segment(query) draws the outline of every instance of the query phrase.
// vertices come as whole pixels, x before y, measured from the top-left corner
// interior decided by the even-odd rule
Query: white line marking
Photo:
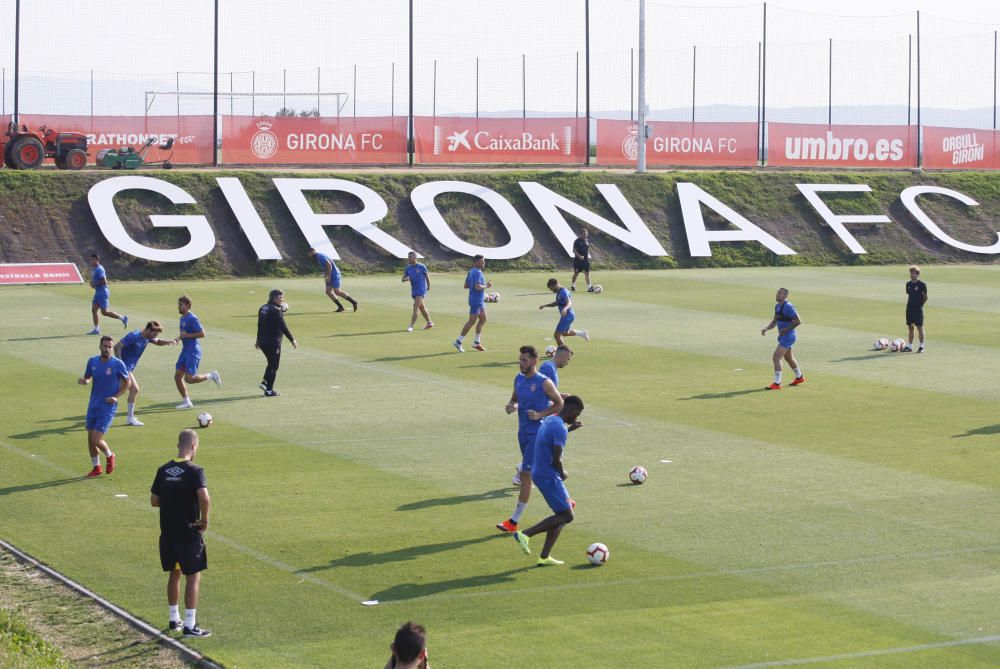
[[[989,636],[943,642],[857,652],[818,657],[793,659],[727,667],[723,669],[763,669],[773,667],[777,667],[830,662],[853,659],[914,652],[967,645],[991,643],[1000,641],[1000,635]]]

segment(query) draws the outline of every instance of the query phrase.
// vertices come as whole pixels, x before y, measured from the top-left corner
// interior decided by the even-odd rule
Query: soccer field
[[[129,315],[134,328],[155,317],[176,334],[176,297],[187,292],[206,330],[202,371],[220,369],[225,384],[192,386],[195,411],[177,411],[172,375],[178,349],[149,347],[138,366],[140,428],[124,426],[124,401],[107,439],[120,459],[115,474],[90,481],[83,418],[90,389],[75,384],[99,341],[89,336],[91,290],[84,286],[1,288],[5,317],[0,323],[3,424],[0,453],[0,536],[158,627],[166,627],[165,578],[158,565],[156,511],[149,506],[149,487],[157,467],[175,454],[176,434],[205,409],[216,419],[202,434],[198,462],[205,467],[214,508],[198,621],[215,635],[191,644],[228,667],[381,667],[397,625],[411,618],[427,625],[432,667],[452,667],[996,667],[1000,655],[1000,266],[927,266],[927,354],[872,352],[875,337],[904,337],[905,267],[891,267],[771,268],[595,273],[604,294],[575,293],[576,326],[590,330],[594,341],[569,340],[577,355],[560,374],[560,389],[584,398],[583,428],[571,434],[564,458],[578,515],[552,551],[566,566],[539,568],[493,527],[514,509],[517,418],[505,414],[521,344],[547,345],[557,318],[542,273],[490,274],[503,301],[490,306],[483,352],[457,353],[450,345],[467,313],[461,275],[432,275],[432,330],[407,333],[410,288],[395,276],[345,277],[344,288],[362,303],[358,312],[335,314],[319,279],[112,283],[112,308]],[[284,289],[299,350],[284,346],[277,399],[259,396],[264,357],[253,349],[257,309],[274,285]],[[795,351],[807,379],[803,386],[767,393],[775,333],[762,337],[778,286],[787,286],[803,321]],[[611,560],[601,568],[587,565],[583,551],[595,540],[609,545]],[[521,525],[549,514],[536,490]],[[626,473],[635,464],[650,470],[646,485],[631,486]],[[103,332],[119,336],[121,324],[103,319]]]

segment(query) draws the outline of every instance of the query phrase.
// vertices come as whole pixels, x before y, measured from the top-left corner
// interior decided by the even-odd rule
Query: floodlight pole
[[[646,173],[646,96],[645,89],[646,61],[645,0],[639,0],[639,49],[638,72],[638,155],[637,173]]]

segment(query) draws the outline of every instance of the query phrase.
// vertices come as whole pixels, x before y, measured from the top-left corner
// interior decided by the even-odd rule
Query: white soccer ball
[[[635,466],[630,470],[628,475],[630,482],[636,485],[640,485],[644,483],[648,477],[648,472],[643,466]]]
[[[586,552],[587,559],[592,565],[599,566],[604,564],[608,561],[610,554],[608,547],[604,544],[595,542],[589,546]]]
[[[202,412],[197,416],[197,421],[200,427],[205,428],[209,427],[212,423],[213,417],[207,412]]]
[[[491,292],[486,295],[486,301],[492,303],[496,303],[500,301],[500,294],[497,292]]]
[[[554,357],[557,349],[555,345],[547,345],[544,351],[544,355],[549,358]]]
[[[890,343],[888,339],[883,337],[875,340],[873,344],[873,349],[879,351],[884,350],[889,348]]]
[[[593,292],[596,293],[602,293],[603,289],[602,285],[598,284],[597,284],[593,286]]]
[[[288,311],[290,307],[288,303],[286,302],[282,302],[280,306],[280,309],[283,313]]]
[[[903,350],[906,344],[905,340],[898,338],[891,342],[890,346],[890,350],[894,352],[898,352]]]

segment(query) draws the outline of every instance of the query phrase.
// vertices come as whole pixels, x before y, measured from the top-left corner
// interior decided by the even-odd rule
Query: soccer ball
[[[197,421],[200,427],[205,428],[209,427],[212,423],[213,417],[207,412],[202,412],[197,416]]]
[[[557,349],[554,345],[548,345],[545,349],[544,353],[546,357],[552,358],[555,354]]]
[[[500,301],[500,294],[496,292],[492,292],[487,294],[485,298],[485,302],[496,303]]]
[[[282,302],[280,306],[280,310],[284,313],[288,311],[289,309],[289,304],[286,302]]]
[[[890,350],[894,352],[898,352],[903,350],[906,344],[904,340],[900,338],[891,341]]]
[[[874,341],[873,348],[878,351],[885,350],[889,348],[890,344],[889,340],[883,337],[878,339]]]
[[[630,470],[628,475],[630,482],[636,485],[640,485],[644,483],[648,476],[647,470],[641,466],[635,466]]]
[[[592,565],[599,566],[605,564],[608,560],[610,556],[609,550],[605,544],[595,542],[589,546],[586,552],[587,559]]]
[[[593,286],[593,292],[596,293],[602,293],[603,289],[602,285],[598,284],[597,284]]]

